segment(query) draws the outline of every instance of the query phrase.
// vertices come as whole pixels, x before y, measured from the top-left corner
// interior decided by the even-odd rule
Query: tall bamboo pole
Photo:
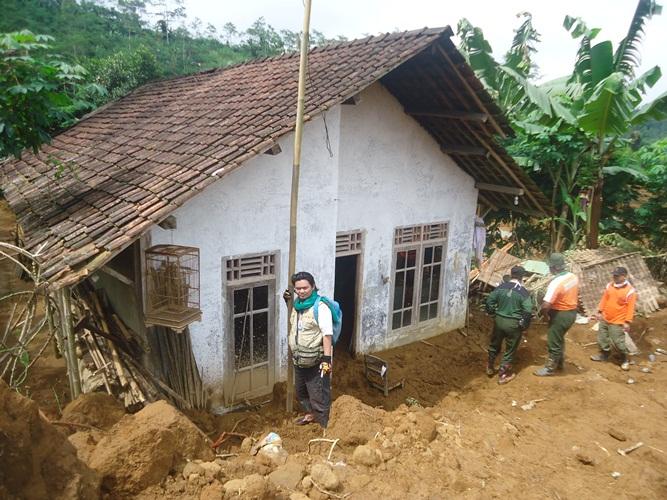
[[[303,27],[301,40],[297,103],[294,148],[294,153],[291,188],[290,219],[290,230],[288,276],[293,300],[289,302],[287,321],[288,335],[291,329],[292,306],[295,296],[293,286],[291,286],[291,276],[296,272],[296,249],[297,227],[298,197],[302,139],[304,116],[305,86],[309,43],[309,27],[311,8],[311,0],[305,0]],[[294,368],[291,353],[288,346],[288,375],[286,397],[286,412],[292,412],[294,395]]]
[[[64,287],[57,291],[60,299],[61,317],[61,328],[65,343],[64,349],[70,386],[70,392],[72,400],[76,399],[81,392],[81,383],[79,373],[74,334],[71,313],[71,291],[68,287]]]

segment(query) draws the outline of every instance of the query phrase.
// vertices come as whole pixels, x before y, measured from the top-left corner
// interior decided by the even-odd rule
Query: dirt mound
[[[337,398],[332,405],[330,422],[327,431],[328,436],[340,439],[342,444],[351,445],[364,444],[370,440],[376,433],[382,429],[382,424],[385,413],[383,410],[370,407],[352,396],[344,395]]]
[[[208,444],[200,432],[189,419],[165,401],[159,401],[149,405],[135,415],[126,415],[101,439],[90,456],[89,465],[103,474],[103,489],[119,494],[132,494],[158,483],[173,470],[189,459],[213,460],[214,456]]]
[[[68,404],[63,411],[61,418],[63,421],[89,425],[102,429],[109,429],[119,421],[125,414],[125,410],[122,404],[116,400],[113,396],[105,393],[96,392],[94,393],[83,394],[73,401]]]
[[[95,499],[99,497],[99,476],[77,458],[76,450],[58,430],[41,416],[36,403],[10,390],[6,384],[0,380],[0,498],[15,497],[30,499],[46,498],[61,499]]]

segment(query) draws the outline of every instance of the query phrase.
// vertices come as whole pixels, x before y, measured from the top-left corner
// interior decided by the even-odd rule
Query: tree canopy
[[[645,25],[653,16],[661,13],[661,7],[652,0],[639,0],[626,35],[615,47],[609,40],[596,42],[601,30],[589,27],[582,19],[566,16],[562,25],[580,44],[571,74],[547,83],[534,83],[535,67],[532,58],[540,38],[529,13],[521,13],[522,23],[516,31],[511,47],[501,63],[494,59],[491,47],[480,28],[472,26],[465,18],[458,25],[462,51],[478,76],[509,117],[518,137],[507,144],[508,148],[550,196],[559,215],[552,219],[550,248],[561,249],[567,244],[577,244],[585,234],[588,246],[594,249],[597,245],[598,229],[602,214],[602,199],[605,178],[621,173],[640,176],[638,168],[614,164],[614,155],[629,144],[629,132],[636,126],[648,121],[667,117],[667,93],[646,104],[642,102],[644,95],[661,77],[660,67],[655,66],[641,75],[635,75],[640,61],[640,45]]]

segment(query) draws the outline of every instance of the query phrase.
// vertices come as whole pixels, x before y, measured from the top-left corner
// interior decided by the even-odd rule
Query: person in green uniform
[[[535,371],[534,375],[542,377],[551,376],[564,369],[565,349],[565,336],[568,331],[575,321],[578,307],[578,294],[579,280],[575,274],[566,270],[565,257],[559,253],[552,253],[549,258],[548,263],[550,271],[554,276],[547,288],[540,310],[541,316],[550,320],[547,335],[548,358],[545,366]]]
[[[532,314],[533,304],[528,290],[523,286],[522,281],[526,270],[520,266],[516,266],[511,269],[510,280],[499,285],[488,297],[486,303],[486,309],[489,314],[495,315],[494,326],[488,350],[488,360],[486,372],[489,377],[495,375],[495,360],[502,350],[503,340],[505,344],[505,350],[500,364],[498,384],[505,384],[514,379],[516,375],[513,370],[514,358],[520,344],[523,332],[528,328]]]

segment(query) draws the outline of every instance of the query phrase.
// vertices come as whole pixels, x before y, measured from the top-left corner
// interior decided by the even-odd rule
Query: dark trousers
[[[505,349],[501,363],[501,367],[513,364],[514,358],[521,341],[522,333],[519,327],[519,320],[500,316],[495,317],[494,327],[488,350],[489,356],[494,358],[501,352],[503,340],[505,343]]]
[[[330,383],[330,375],[320,376],[319,364],[308,368],[295,367],[295,388],[297,399],[305,412],[313,414],[316,420],[322,427],[326,428],[328,423],[329,418],[331,398]]]
[[[561,363],[564,358],[565,344],[565,335],[576,319],[576,310],[571,310],[565,311],[552,309],[550,312],[550,318],[547,338],[549,358],[556,363]]]

